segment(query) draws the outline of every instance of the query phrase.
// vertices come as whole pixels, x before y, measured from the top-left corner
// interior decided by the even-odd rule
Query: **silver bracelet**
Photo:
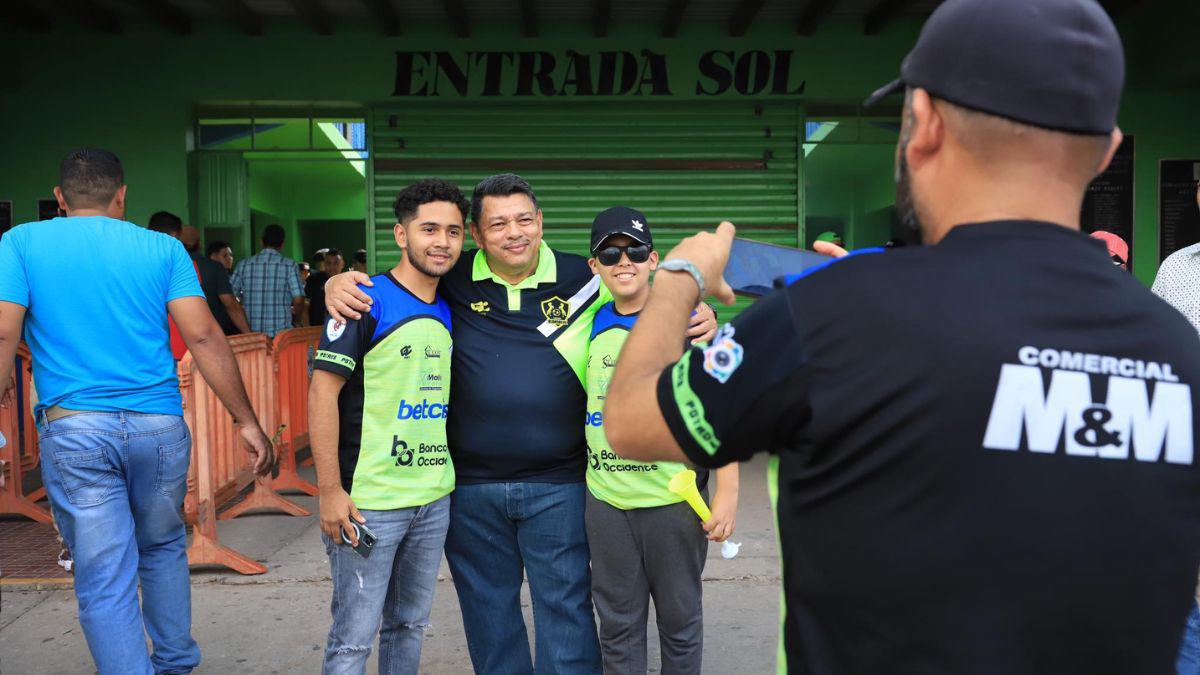
[[[685,272],[691,275],[698,287],[700,301],[706,296],[706,287],[704,278],[702,274],[695,264],[686,259],[678,258],[673,258],[660,262],[657,269],[661,271],[678,272]]]

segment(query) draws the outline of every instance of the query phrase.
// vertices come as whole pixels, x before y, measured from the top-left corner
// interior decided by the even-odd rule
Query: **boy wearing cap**
[[[620,350],[650,293],[650,275],[659,262],[645,214],[620,205],[601,212],[593,222],[591,266],[615,298],[598,310],[590,336],[586,383],[588,407],[585,430],[588,447],[586,526],[592,561],[592,592],[600,622],[599,634],[605,673],[647,672],[646,629],[649,599],[654,598],[663,672],[699,673],[701,669],[703,622],[701,577],[709,541],[725,541],[734,530],[738,493],[738,468],[735,463],[717,471],[717,491],[712,503],[713,518],[703,524],[682,498],[668,490],[668,481],[686,466],[671,462],[645,463],[624,460],[611,451],[603,431],[603,409],[608,387]],[[706,493],[708,472],[698,473],[699,489]]]

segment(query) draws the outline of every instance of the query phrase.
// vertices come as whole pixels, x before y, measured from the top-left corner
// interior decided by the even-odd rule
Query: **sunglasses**
[[[648,259],[653,248],[645,243],[625,246],[607,246],[597,250],[594,254],[600,264],[607,267],[618,264],[623,253],[628,256],[631,263],[645,263]]]
[[[1112,261],[1115,266],[1121,266],[1126,264],[1126,262],[1116,255],[1112,255],[1111,258]]]

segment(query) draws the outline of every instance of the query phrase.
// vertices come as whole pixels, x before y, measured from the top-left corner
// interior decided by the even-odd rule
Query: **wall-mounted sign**
[[[1197,202],[1197,186],[1200,181],[1200,159],[1183,160],[1159,160],[1159,234],[1160,262],[1175,251],[1200,241],[1200,206]]]
[[[717,96],[728,93],[750,96],[803,94],[806,82],[792,77],[793,50],[710,51],[700,55],[687,82],[671,82],[666,55],[645,49],[639,51],[605,51],[582,53],[569,49],[563,52],[535,51],[509,52],[396,52],[396,69],[393,96],[401,97],[602,96],[671,96],[679,85],[699,96]]]
[[[1084,233],[1091,233],[1098,230],[1111,232],[1122,238],[1129,247],[1127,269],[1132,271],[1134,256],[1133,238],[1134,216],[1134,137],[1130,135],[1124,137],[1108,168],[1090,183],[1085,193],[1081,215],[1081,228]]]
[[[38,220],[41,221],[55,218],[60,215],[59,205],[56,199],[40,199],[38,202]]]

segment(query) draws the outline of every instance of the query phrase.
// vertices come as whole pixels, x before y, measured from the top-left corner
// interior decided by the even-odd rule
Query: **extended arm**
[[[232,294],[222,294],[218,296],[221,302],[233,323],[240,333],[252,333],[244,309]]]
[[[262,429],[248,399],[234,354],[203,297],[186,296],[168,302],[168,310],[206,381],[240,426],[240,433],[254,461],[256,475],[265,475],[270,473],[275,463],[274,453],[270,441]]]
[[[319,491],[320,528],[335,543],[341,543],[341,531],[345,532],[353,545],[357,545],[357,536],[350,519],[365,523],[365,519],[360,513],[342,486],[338,453],[339,423],[338,396],[346,380],[338,375],[324,370],[316,369],[313,374],[309,392],[309,430],[312,454],[317,476]]]

